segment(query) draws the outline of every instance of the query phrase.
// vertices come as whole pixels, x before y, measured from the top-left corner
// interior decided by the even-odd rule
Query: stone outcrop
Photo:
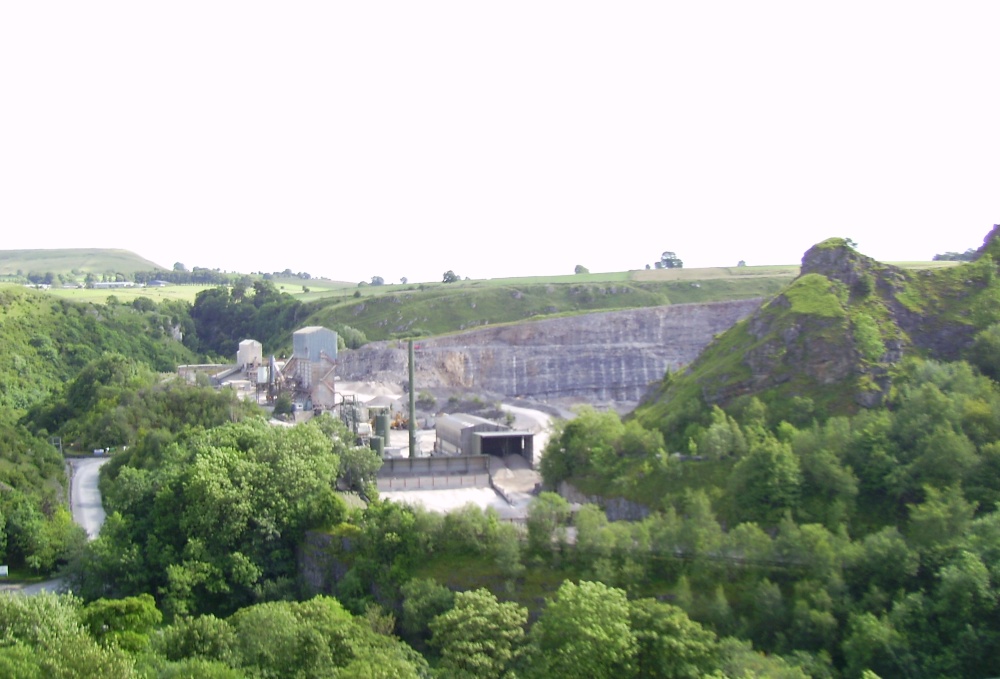
[[[880,406],[891,393],[893,371],[907,354],[947,361],[961,359],[979,331],[1000,320],[1000,279],[996,257],[1000,255],[1000,225],[990,233],[976,261],[949,268],[910,270],[877,261],[857,252],[845,238],[831,238],[809,249],[803,257],[800,277],[708,348],[686,373],[650,396],[649,407],[670,403],[679,394],[690,394],[694,382],[706,403],[724,405],[741,396],[756,395],[788,409],[782,416],[801,415],[794,399],[800,398],[808,409],[811,402],[826,415]],[[663,417],[664,409],[659,407],[648,417]]]
[[[606,497],[595,495],[586,495],[570,483],[562,480],[558,487],[558,494],[571,503],[586,504],[595,504],[601,507],[609,521],[640,521],[648,517],[651,513],[650,508],[621,497]]]
[[[668,369],[674,371],[692,362],[710,341],[761,306],[760,298],[707,304],[685,304],[549,319],[514,325],[482,328],[454,335],[421,339],[415,343],[415,389],[438,388],[465,389],[533,399],[578,399],[597,402],[637,402],[652,383],[660,380]],[[403,383],[407,378],[407,345],[402,342],[374,342],[354,351],[340,352],[337,375],[343,380]]]

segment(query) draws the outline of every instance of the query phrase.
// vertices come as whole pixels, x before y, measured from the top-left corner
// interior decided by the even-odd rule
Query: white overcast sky
[[[445,269],[473,278],[567,274],[579,263],[596,272],[643,268],[671,249],[690,266],[797,263],[810,245],[832,236],[852,237],[862,252],[883,260],[928,259],[937,252],[977,247],[1000,215],[1000,2],[735,2],[359,1],[287,2],[45,2],[0,0],[0,248],[108,247],[128,249],[169,268],[174,262],[246,272],[290,269],[341,280],[438,281]]]

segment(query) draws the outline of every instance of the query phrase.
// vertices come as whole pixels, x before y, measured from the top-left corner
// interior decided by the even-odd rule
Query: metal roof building
[[[514,431],[505,426],[477,416],[468,414],[446,414],[438,417],[435,424],[436,435],[435,453],[439,455],[494,455],[503,457],[512,454],[522,455],[529,463],[533,463],[533,433],[522,431]]]
[[[282,370],[282,375],[287,379],[295,380],[297,391],[308,393],[313,406],[329,408],[335,404],[335,392],[334,375],[336,364],[338,337],[336,332],[320,326],[309,326],[294,332],[292,337],[293,354]]]
[[[319,363],[323,354],[330,360],[335,360],[337,356],[337,332],[321,326],[309,326],[293,332],[293,357],[313,363]]]

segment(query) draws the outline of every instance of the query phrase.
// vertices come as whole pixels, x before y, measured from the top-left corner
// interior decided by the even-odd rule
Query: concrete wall
[[[489,473],[490,467],[490,455],[477,455],[475,456],[445,456],[410,458],[398,458],[386,459],[378,474],[379,478],[386,478],[400,476],[412,476],[419,475],[436,476],[452,474],[464,474]]]
[[[441,456],[422,458],[397,458],[385,459],[377,477],[377,487],[379,491],[424,490],[441,490],[457,488],[484,487],[490,486],[490,456],[484,455],[474,456]]]
[[[381,492],[404,491],[423,491],[446,490],[462,488],[485,488],[491,486],[491,477],[487,472],[475,474],[457,474],[442,476],[410,476],[387,478],[380,478],[376,480],[377,489]]]

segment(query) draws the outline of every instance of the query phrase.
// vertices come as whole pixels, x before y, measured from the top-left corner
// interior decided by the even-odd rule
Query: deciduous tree
[[[432,620],[430,625],[433,635],[430,643],[441,651],[441,667],[447,671],[448,676],[472,679],[503,677],[517,660],[521,652],[525,635],[524,628],[527,622],[527,609],[513,602],[500,603],[487,589],[456,593],[453,607]]]
[[[577,585],[567,580],[559,589],[555,597],[546,607],[531,631],[531,637],[538,652],[536,671],[539,677],[561,677],[567,679],[608,679],[632,675],[637,651],[637,641],[629,623],[630,608],[625,592],[600,583],[583,581]]]

